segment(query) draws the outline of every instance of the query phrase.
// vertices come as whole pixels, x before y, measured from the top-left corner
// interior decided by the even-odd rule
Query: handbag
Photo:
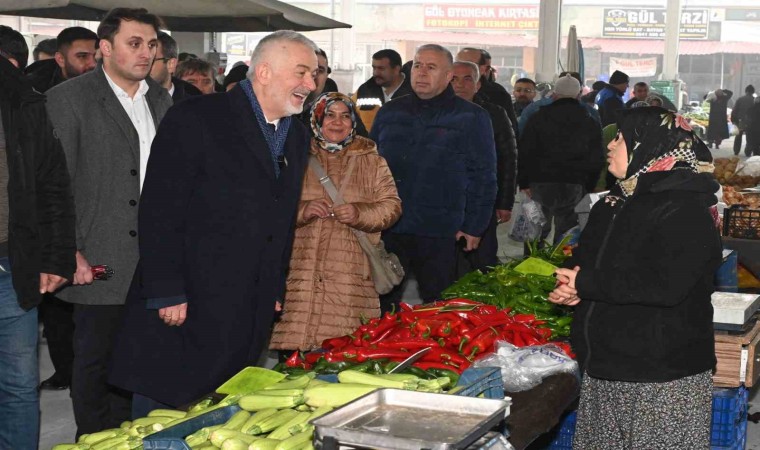
[[[358,240],[360,246],[367,256],[369,261],[371,274],[375,287],[376,292],[381,295],[388,293],[403,281],[405,273],[397,255],[386,250],[382,239],[376,245],[372,243],[364,232],[350,228]],[[344,199],[315,156],[310,154],[309,165],[332,200],[334,205],[340,205],[345,203]],[[349,164],[348,175],[353,169],[354,158]]]

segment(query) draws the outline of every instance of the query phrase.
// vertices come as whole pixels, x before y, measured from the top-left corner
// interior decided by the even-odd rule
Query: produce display
[[[317,379],[314,371],[290,377],[253,392],[229,395],[213,406],[210,398],[199,402],[188,411],[161,409],[151,411],[147,417],[125,422],[118,428],[81,436],[77,444],[58,444],[52,450],[134,450],[143,448],[142,438],[205,413],[228,406],[237,405],[242,409],[222,424],[203,428],[185,437],[185,442],[193,449],[254,450],[291,450],[312,448],[313,426],[309,425],[310,421],[361,396],[383,387],[439,393],[455,384],[447,377],[437,377],[433,379],[422,379],[412,374],[396,374],[374,375],[352,370],[344,370],[338,376],[339,383],[331,383]],[[274,379],[265,372],[278,375],[272,371],[259,369],[256,376],[260,379]]]
[[[556,279],[550,275],[568,256],[567,239],[558,244],[539,249],[535,243],[529,243],[530,257],[495,266],[492,270],[486,273],[476,271],[466,274],[442,293],[444,298],[465,298],[503,308],[509,308],[513,313],[534,315],[541,325],[550,330],[553,337],[568,336],[572,319],[572,308],[555,305],[547,301],[548,294],[556,287]]]
[[[496,341],[503,340],[520,347],[545,344],[555,337],[555,330],[564,331],[571,318],[557,318],[551,323],[538,317],[532,313],[519,313],[512,309],[489,305],[467,299],[452,299],[429,304],[411,306],[402,302],[399,313],[387,313],[381,318],[372,319],[349,335],[325,340],[322,344],[322,350],[308,353],[294,352],[286,362],[274,368],[288,373],[298,373],[308,369],[321,373],[340,373],[347,369],[378,374],[386,373],[421,349],[432,348],[407,370],[423,378],[447,377],[454,379],[474,361],[492,352]],[[569,346],[562,342],[554,342],[568,354],[572,354]]]

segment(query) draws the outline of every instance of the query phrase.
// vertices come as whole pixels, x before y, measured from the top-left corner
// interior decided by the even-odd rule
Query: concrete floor
[[[47,450],[56,444],[73,441],[76,428],[74,422],[69,390],[52,392],[44,390],[41,394],[41,407],[42,413],[41,424],[40,449]],[[500,258],[522,255],[522,244],[514,242],[507,237],[511,224],[504,224],[499,227]],[[46,345],[43,341],[40,346],[40,379],[43,380],[52,375],[53,369]],[[760,425],[750,422],[748,426],[747,450],[760,450]],[[713,150],[713,156],[718,157],[726,157],[734,155],[732,151],[733,138],[724,142],[719,150]],[[750,413],[760,411],[760,398],[757,397],[758,391],[756,386],[750,393],[749,408]],[[412,281],[407,287],[405,298],[413,300],[418,298],[416,284]],[[274,360],[270,359],[269,364],[273,366]],[[518,212],[517,208],[514,213]]]

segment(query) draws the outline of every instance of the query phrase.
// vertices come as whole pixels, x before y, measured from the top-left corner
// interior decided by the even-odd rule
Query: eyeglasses
[[[519,93],[523,92],[528,94],[536,92],[534,91],[536,90],[529,88],[516,88],[515,87],[514,92]]]

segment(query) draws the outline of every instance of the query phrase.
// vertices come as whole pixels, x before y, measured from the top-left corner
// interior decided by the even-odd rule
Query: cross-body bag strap
[[[318,179],[332,200],[334,205],[340,205],[345,203],[342,194],[343,190],[347,184],[348,178],[353,170],[355,162],[355,158],[351,158],[346,176],[344,177],[342,189],[341,189],[340,193],[333,182],[327,174],[315,155],[310,155],[309,162],[310,169],[315,173]],[[358,239],[363,240],[368,239],[365,233],[359,230],[349,227],[352,232],[356,235]]]

